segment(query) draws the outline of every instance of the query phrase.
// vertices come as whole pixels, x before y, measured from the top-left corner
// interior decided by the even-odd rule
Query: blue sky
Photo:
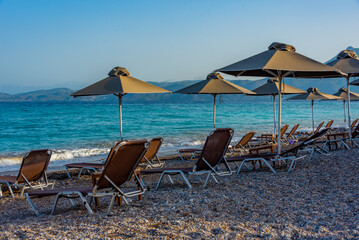
[[[48,0],[40,1],[0,0],[0,92],[16,93],[27,90],[44,89],[55,87],[67,87],[78,89],[106,77],[111,68],[118,65],[127,68],[133,76],[146,81],[168,81],[187,80],[204,78],[211,71],[265,50],[274,40],[294,45],[299,53],[323,62],[331,58],[348,46],[359,47],[359,37],[357,13],[359,9],[359,0],[263,1],[190,0],[172,1],[135,1]]]

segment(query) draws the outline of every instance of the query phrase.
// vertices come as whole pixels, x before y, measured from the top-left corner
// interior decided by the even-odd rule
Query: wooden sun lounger
[[[162,168],[141,170],[141,179],[144,175],[153,174],[161,174],[159,180],[157,184],[156,189],[159,187],[162,180],[165,175],[167,175],[172,183],[174,183],[169,175],[181,175],[190,190],[192,187],[186,175],[196,175],[207,174],[206,179],[203,185],[203,189],[206,186],[209,179],[212,176],[215,181],[218,182],[215,176],[227,176],[233,174],[229,166],[226,162],[224,158],[233,135],[233,130],[229,128],[222,128],[220,129],[214,129],[207,138],[203,148],[197,161],[193,168]],[[224,163],[226,167],[226,170],[219,169],[219,164]]]
[[[80,198],[82,202],[90,214],[94,214],[90,206],[92,200],[99,197],[110,196],[112,197],[106,214],[109,215],[116,198],[123,198],[128,205],[126,198],[145,194],[145,190],[135,171],[136,168],[143,157],[148,146],[148,141],[131,141],[127,142],[122,142],[114,148],[111,155],[107,160],[100,174],[93,187],[67,188],[62,188],[25,193],[26,198],[30,206],[37,216],[41,215],[36,208],[32,201],[33,198],[39,198],[56,195],[56,198],[52,208],[51,214],[54,214],[58,201],[60,198],[64,197],[69,199],[71,204],[74,206],[72,199],[76,198]],[[130,180],[133,175],[139,189],[124,192],[121,187],[122,185]],[[87,203],[86,196],[92,197],[90,203]]]
[[[9,190],[12,197],[14,198],[13,188],[21,188],[20,196],[23,196],[25,189],[31,188],[32,189],[41,188],[41,189],[49,186],[53,187],[53,183],[49,183],[47,177],[46,171],[51,157],[52,152],[47,149],[43,149],[39,150],[33,150],[25,154],[23,158],[21,166],[17,176],[0,176],[0,198],[2,195],[1,185],[6,184]],[[43,182],[40,181],[43,177]]]

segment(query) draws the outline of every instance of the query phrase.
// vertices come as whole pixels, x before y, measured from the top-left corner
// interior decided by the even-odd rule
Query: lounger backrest
[[[116,152],[117,148],[120,143],[125,142],[123,141],[118,141],[120,142],[116,142],[112,148],[111,148],[109,153],[106,159],[105,163],[110,159],[112,158],[114,153]]]
[[[359,123],[352,131],[352,138],[355,138],[359,136]]]
[[[312,133],[314,134],[319,132],[319,131],[322,127],[324,123],[324,121],[323,121],[318,125],[317,129]]]
[[[325,127],[326,128],[331,128],[331,127],[333,124],[334,120],[330,120]]]
[[[96,184],[97,189],[101,189],[111,187],[112,185],[105,177],[109,178],[116,186],[120,186],[127,181],[132,177],[134,171],[138,165],[139,161],[141,160],[147,149],[147,141],[141,140],[143,141],[132,141],[122,142],[115,147],[114,153],[110,159],[106,162],[102,172]]]
[[[151,160],[155,157],[159,150],[162,144],[163,140],[162,138],[153,138],[152,140],[151,138],[150,144],[144,156],[141,160],[141,162],[146,162],[146,159]]]
[[[299,126],[299,123],[297,124],[292,128],[290,132],[287,136],[286,138],[288,139],[289,138],[295,133]]]
[[[52,153],[50,150],[46,149],[42,149],[40,150],[33,150],[26,154],[25,155],[22,162],[18,175],[17,180],[18,183],[22,183],[26,182],[23,176],[30,182],[31,181],[36,181],[40,179],[44,174],[47,169]]]
[[[247,143],[248,144],[255,134],[255,132],[248,132],[248,133],[244,135],[240,141],[239,141],[235,147],[236,148],[244,147]]]
[[[289,126],[290,125],[285,125],[281,128],[280,133],[280,137],[281,139],[287,130]],[[275,139],[275,141],[278,141],[278,136],[276,136]]]
[[[227,151],[228,147],[233,135],[233,129],[229,128],[220,128],[218,129],[214,129],[207,138],[201,153],[197,162],[196,161],[195,170],[197,171],[206,170],[210,170],[210,167],[205,163],[203,159],[209,163],[211,167],[217,166],[222,160],[224,156]]]
[[[352,122],[351,127],[353,129],[355,127],[359,119],[359,118],[357,118]]]

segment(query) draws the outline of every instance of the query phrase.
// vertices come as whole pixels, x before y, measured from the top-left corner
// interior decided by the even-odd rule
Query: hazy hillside
[[[116,97],[111,95],[103,96],[80,97],[76,98],[71,97],[70,94],[75,91],[67,88],[57,88],[55,89],[34,91],[12,95],[4,93],[0,93],[0,101],[3,102],[79,102],[95,102],[99,101],[104,102],[116,102]],[[195,103],[212,102],[213,100],[212,96],[208,95],[197,95],[175,94],[127,94],[122,101],[130,103],[158,102],[179,103]],[[301,79],[288,79],[284,82],[301,89],[305,90],[311,87],[318,87],[320,91],[327,93],[335,93],[340,88],[345,86],[346,82],[344,78],[342,79],[321,79],[317,80]],[[181,81],[179,82],[150,82],[153,84],[172,91],[175,91],[199,81]],[[223,102],[250,101],[258,101],[270,98],[266,97],[258,97],[238,95],[222,95],[221,98]],[[254,81],[246,80],[236,80],[232,82],[248,89],[252,90],[265,83],[268,79],[262,79]],[[359,92],[359,87],[353,86],[351,91]]]
[[[74,98],[69,95],[75,91],[68,88],[54,88],[56,89],[34,91],[30,92],[11,95],[12,94],[0,93],[0,102],[83,102],[115,102],[117,97],[110,95],[104,96],[82,97]],[[206,95],[165,94],[129,94],[122,100],[125,102],[134,103],[155,102],[178,103],[191,103],[212,102],[213,100],[212,96]],[[301,89],[306,90],[310,87],[317,87],[321,92],[333,94],[338,91],[339,88],[346,87],[346,81],[344,78],[326,79],[288,79],[290,78],[284,80],[285,83]],[[171,91],[175,91],[195,83],[199,81],[190,80],[185,81],[167,82],[149,82],[151,83]],[[258,97],[238,95],[222,95],[221,100],[225,102],[248,101],[255,101],[268,100],[270,97]],[[267,78],[259,80],[237,80],[231,81],[234,83],[250,90],[252,90],[267,82]],[[359,93],[359,87],[356,86],[352,86],[351,91]],[[359,56],[359,48],[348,47],[347,49],[355,51]],[[356,79],[351,79],[352,81]]]

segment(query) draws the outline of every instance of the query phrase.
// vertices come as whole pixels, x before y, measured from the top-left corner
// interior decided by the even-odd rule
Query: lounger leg
[[[208,172],[206,179],[203,186],[202,185],[203,190],[206,186],[211,175],[211,172]]]
[[[347,150],[350,150],[349,146],[342,140],[340,140],[344,146]]]
[[[83,168],[81,168],[78,174],[77,179],[79,179],[81,174],[83,170]]]
[[[66,172],[70,180],[72,177],[69,172],[67,167],[65,167]]]
[[[192,187],[190,183],[187,178],[181,170],[180,173],[188,187],[190,188],[188,189],[192,189]]]
[[[170,175],[167,175],[171,183],[174,184],[174,182],[171,177]]]
[[[76,207],[74,201],[73,200],[69,198],[69,200],[73,208],[75,208]]]
[[[36,215],[37,216],[41,216],[41,215],[37,210],[34,205],[27,193],[25,193],[25,196],[29,204],[33,211]]]
[[[216,177],[212,174],[211,175],[217,184],[219,184],[219,182]]]
[[[89,214],[93,214],[93,212],[90,206],[86,200],[86,198],[79,192],[78,194],[82,201],[89,213]]]
[[[185,160],[179,151],[178,152],[178,153],[182,161],[184,161]]]
[[[270,168],[270,169],[273,173],[277,173],[276,172],[273,168],[274,167],[270,166],[270,164],[264,159],[261,160]]]
[[[250,169],[246,163],[245,164],[246,160],[243,160],[240,166],[237,170],[236,176],[237,174],[238,176],[244,164],[248,169]],[[254,168],[255,170],[255,167]]]
[[[163,172],[160,177],[157,185],[155,189],[156,191],[159,187],[161,182],[164,175],[165,174],[167,173],[165,172]]]
[[[113,194],[113,195],[110,202],[106,215],[107,216],[109,216],[111,213],[112,208],[116,197],[120,197],[119,198],[121,197],[117,195],[119,194]]]
[[[2,185],[0,183],[0,197],[2,197]]]
[[[55,203],[54,201],[53,207],[51,213],[51,215],[53,215],[55,211],[57,204],[58,201],[62,194],[63,193],[58,193],[56,196]]]
[[[13,191],[10,184],[8,183],[6,183],[10,192],[10,193],[13,199],[14,198],[15,198]]]
[[[25,186],[25,184],[21,189],[21,191],[20,196],[23,197],[24,196]],[[42,188],[41,189],[42,191]]]

